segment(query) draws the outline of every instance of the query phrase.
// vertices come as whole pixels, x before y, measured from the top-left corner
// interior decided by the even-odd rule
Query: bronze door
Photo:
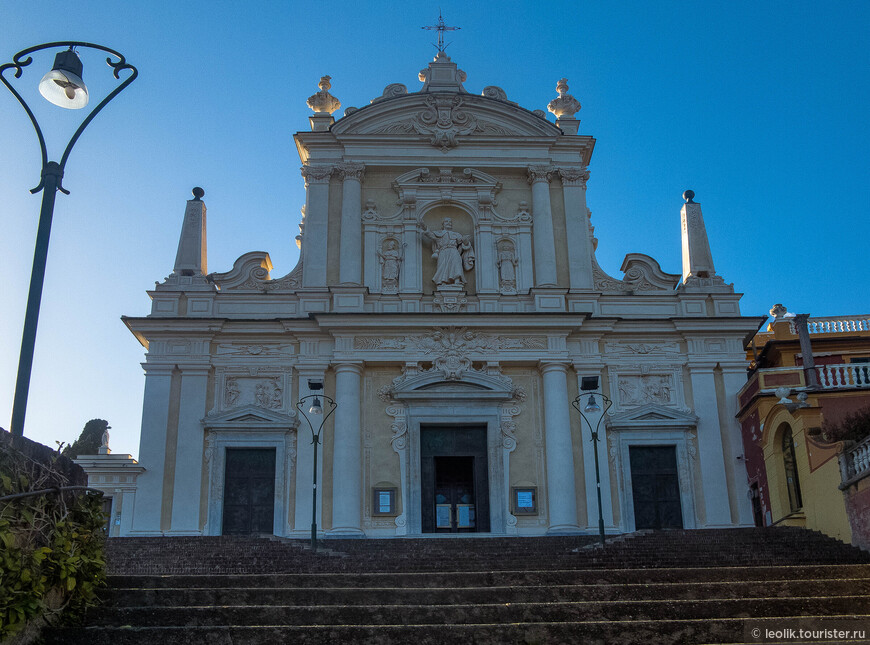
[[[223,509],[223,534],[273,534],[275,494],[274,496],[276,451],[274,448],[266,449],[243,449],[227,448],[226,453],[226,462]]]
[[[672,446],[633,446],[629,448],[633,503],[635,518],[635,529],[666,529],[683,527],[676,456],[676,448]]]
[[[447,533],[486,532],[490,530],[486,426],[422,426],[421,431],[421,515],[422,531],[427,533],[440,532]]]

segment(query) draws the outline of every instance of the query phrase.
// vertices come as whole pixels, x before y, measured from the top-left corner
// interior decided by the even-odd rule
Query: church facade
[[[681,210],[683,275],[665,273],[652,257],[630,252],[622,265],[623,277],[607,276],[598,265],[585,188],[595,139],[579,133],[578,104],[563,78],[549,107],[557,120],[515,104],[499,86],[468,93],[465,75],[443,51],[421,73],[418,92],[395,82],[363,109],[348,108],[338,121],[332,115],[340,106],[326,77],[310,100],[310,129],[294,135],[306,188],[298,265],[286,276],[273,276],[267,252],[247,252],[226,272],[207,271],[206,211],[199,188],[186,206],[174,272],[151,291],[152,314],[123,320],[147,350],[141,440],[134,495],[125,495],[121,535],[260,533],[301,537],[311,534],[313,503],[320,535],[387,537],[463,532],[515,535],[598,532],[596,448],[605,528],[610,534],[643,528],[752,526],[735,396],[747,379],[743,339],[757,330],[762,320],[740,316],[739,295],[715,273],[701,211],[689,190]],[[572,402],[583,410],[589,395],[613,400],[608,413],[591,412],[590,427],[600,427],[597,444]],[[312,394],[332,414],[311,417],[308,407]],[[315,430],[326,416],[316,460],[309,419]]]

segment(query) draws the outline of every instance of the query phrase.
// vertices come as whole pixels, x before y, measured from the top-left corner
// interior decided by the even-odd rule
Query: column
[[[564,363],[542,363],[540,368],[543,375],[543,399],[545,422],[546,463],[549,522],[548,533],[578,532],[576,504],[576,494],[572,442],[570,427],[566,366]]]
[[[326,284],[329,183],[333,165],[304,165],[301,172],[305,179],[306,193],[305,215],[301,254],[303,265],[302,287],[325,288]]]
[[[549,166],[529,166],[528,171],[529,181],[532,186],[533,245],[534,251],[535,286],[556,286],[555,242],[549,188],[549,181],[553,169]]]
[[[181,386],[175,468],[174,490],[171,523],[169,533],[185,535],[201,535],[200,509],[202,490],[202,478],[204,442],[204,432],[202,420],[206,412],[206,404],[208,380],[210,369],[209,365],[181,366]]]
[[[313,447],[311,430],[300,412],[299,424],[297,430],[296,478],[294,534],[304,537],[310,536],[312,517],[313,456]],[[308,386],[309,380],[324,382],[325,368],[299,368],[299,399],[313,393]],[[318,449],[317,512],[318,533],[322,532],[322,480],[323,466],[322,433],[321,444]],[[315,430],[317,430],[315,419],[311,419]]]
[[[754,526],[754,518],[752,513],[751,502],[747,494],[749,485],[745,459],[737,459],[744,454],[741,428],[736,416],[738,408],[737,394],[746,383],[746,368],[744,363],[739,363],[732,365],[726,365],[722,367],[722,374],[726,406],[722,416],[729,420],[727,431],[730,437],[731,451],[730,458],[734,466],[732,489],[737,503],[739,524],[743,526]]]
[[[363,164],[353,163],[343,163],[337,165],[338,174],[342,179],[342,196],[340,242],[339,275],[340,284],[361,285],[361,221],[362,203],[361,180],[365,168]]]
[[[360,421],[361,411],[360,405],[361,365],[353,363],[335,365],[336,381],[335,399],[337,404],[334,416],[333,479],[333,498],[332,502],[333,516],[331,533],[343,536],[363,535],[361,527],[362,487],[362,447]]]
[[[724,455],[720,427],[713,365],[689,365],[694,402],[694,412],[699,418],[697,429],[701,480],[705,505],[706,527],[711,528],[731,526],[729,495],[725,470]]]
[[[139,465],[146,469],[137,477],[137,493],[133,511],[134,515],[131,530],[132,535],[161,534],[161,518],[166,441],[173,365],[157,365],[146,363],[142,365],[146,373],[139,455]]]
[[[583,168],[558,168],[562,180],[565,209],[568,249],[569,285],[572,290],[591,290],[593,286],[592,267],[592,257],[593,251],[590,236],[586,200],[586,182],[590,173]]]

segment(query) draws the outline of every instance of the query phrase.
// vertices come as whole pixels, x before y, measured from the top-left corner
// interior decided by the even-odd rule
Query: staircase
[[[812,531],[786,528],[655,532],[611,539],[604,549],[589,537],[362,540],[325,540],[326,548],[314,555],[304,542],[263,538],[222,537],[115,539],[108,544],[109,582],[104,605],[92,612],[85,627],[59,630],[48,636],[48,643],[132,645],[309,643],[450,644],[666,643],[759,642],[752,629],[825,628],[865,629],[864,639],[848,641],[870,643],[870,555]]]

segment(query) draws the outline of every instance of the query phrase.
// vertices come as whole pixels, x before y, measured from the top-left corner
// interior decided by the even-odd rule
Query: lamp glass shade
[[[601,409],[594,397],[594,395],[590,395],[589,399],[584,409],[585,412],[591,413],[595,412],[599,412]]]
[[[309,409],[309,414],[319,415],[323,415],[323,410],[319,398],[315,396]]]
[[[82,71],[82,63],[74,51],[70,50],[59,53],[56,57],[54,67],[41,80],[38,87],[40,94],[47,100],[57,106],[68,109],[79,109],[85,107],[88,103],[89,98],[87,88],[81,77]]]

